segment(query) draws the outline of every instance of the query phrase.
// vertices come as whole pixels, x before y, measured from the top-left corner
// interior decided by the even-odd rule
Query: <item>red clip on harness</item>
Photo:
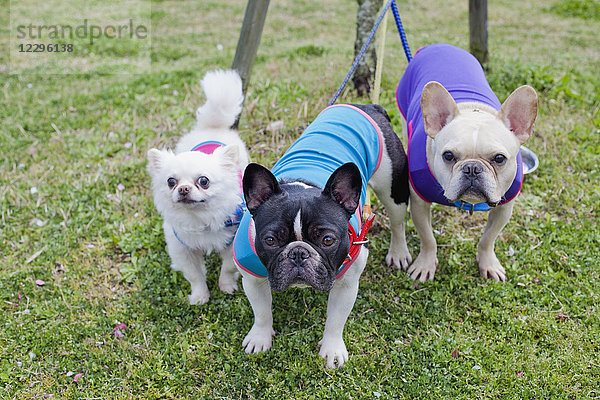
[[[352,263],[357,255],[359,254],[362,245],[368,243],[370,239],[366,238],[366,237],[369,230],[372,224],[375,214],[371,212],[371,209],[369,205],[365,205],[363,208],[363,216],[367,216],[365,221],[361,228],[358,237],[350,225],[349,234],[351,244],[347,258],[347,262]]]

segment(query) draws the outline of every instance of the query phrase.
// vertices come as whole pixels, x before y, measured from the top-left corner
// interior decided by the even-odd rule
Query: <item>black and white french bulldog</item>
[[[430,206],[431,202],[473,211],[489,211],[488,222],[478,246],[477,260],[482,277],[505,281],[505,272],[494,252],[495,240],[511,217],[514,201],[520,190],[523,180],[523,169],[519,146],[531,137],[537,113],[537,93],[529,86],[520,86],[501,104],[490,87],[479,62],[466,51],[447,44],[433,44],[420,49],[408,66],[398,86],[396,94],[399,107],[406,120],[405,130],[408,134],[408,156],[409,160],[411,215],[421,242],[420,254],[408,269],[410,277],[424,281],[433,278],[438,264],[436,242],[432,232]]]
[[[361,231],[364,224],[361,213],[368,181],[385,207],[390,218],[392,235],[386,262],[399,268],[406,268],[411,261],[405,238],[405,219],[408,196],[408,170],[403,146],[390,125],[388,115],[382,107],[375,105],[337,105],[324,109],[277,163],[271,171],[257,164],[249,164],[244,173],[243,188],[249,213],[244,216],[234,242],[234,258],[242,275],[243,287],[254,311],[255,323],[243,341],[246,353],[255,353],[267,350],[272,347],[273,327],[271,290],[280,292],[290,287],[310,287],[322,291],[329,291],[326,322],[319,354],[325,358],[328,367],[341,367],[349,358],[342,336],[344,326],[356,299],[360,276],[367,262],[368,249],[363,245]]]

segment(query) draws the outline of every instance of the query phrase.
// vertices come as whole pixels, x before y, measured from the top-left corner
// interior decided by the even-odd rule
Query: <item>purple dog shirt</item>
[[[472,204],[460,201],[452,203],[443,195],[444,191],[431,172],[426,157],[426,145],[427,135],[424,128],[421,106],[421,96],[424,86],[431,81],[437,81],[445,87],[457,103],[476,101],[490,106],[497,110],[501,108],[501,103],[491,89],[480,64],[471,54],[464,50],[447,44],[437,43],[421,48],[409,64],[397,87],[396,96],[398,106],[408,124],[408,144],[407,148],[409,167],[409,175],[412,186],[419,196],[426,201],[473,211],[487,211],[491,208],[485,203]],[[517,154],[517,173],[512,185],[502,198],[501,205],[511,200],[520,192],[523,179],[523,171],[521,153]]]

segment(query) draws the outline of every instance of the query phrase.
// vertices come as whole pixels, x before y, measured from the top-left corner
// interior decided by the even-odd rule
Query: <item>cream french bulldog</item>
[[[408,143],[411,215],[421,242],[420,254],[407,270],[412,279],[423,281],[433,279],[438,265],[436,241],[432,232],[430,206],[432,202],[471,211],[490,211],[487,224],[478,246],[477,260],[482,277],[505,282],[506,274],[494,251],[495,240],[510,219],[515,199],[521,189],[523,174],[520,146],[530,138],[537,113],[537,94],[530,86],[520,86],[501,104],[493,93],[477,60],[466,51],[446,44],[434,44],[422,48],[409,64],[399,84],[396,95],[399,107],[405,118]]]

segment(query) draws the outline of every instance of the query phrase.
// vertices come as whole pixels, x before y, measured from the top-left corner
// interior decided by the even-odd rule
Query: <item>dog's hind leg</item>
[[[378,170],[373,176],[369,183],[384,206],[389,217],[391,234],[390,245],[388,253],[386,257],[386,265],[396,267],[394,268],[406,270],[412,259],[406,243],[405,230],[406,217],[408,204],[408,196],[400,193],[400,190],[396,190],[396,196],[394,196],[394,184],[399,185],[408,185],[407,178],[402,177],[402,172],[395,171],[389,156],[386,152],[382,158],[380,166]],[[405,178],[407,183],[401,183]]]
[[[239,277],[239,273],[237,268],[233,260],[232,247],[231,245],[220,251],[220,253],[222,260],[222,264],[218,283],[220,290],[226,293],[233,294],[238,288],[237,282]]]
[[[384,149],[379,167],[369,182],[380,200],[384,205],[390,220],[391,237],[389,250],[386,259],[387,265],[400,269],[406,270],[412,259],[406,243],[405,232],[406,215],[409,197],[408,164],[402,143],[391,126],[389,117],[383,108],[377,105],[370,105],[362,107],[377,123],[382,133],[384,141]]]

